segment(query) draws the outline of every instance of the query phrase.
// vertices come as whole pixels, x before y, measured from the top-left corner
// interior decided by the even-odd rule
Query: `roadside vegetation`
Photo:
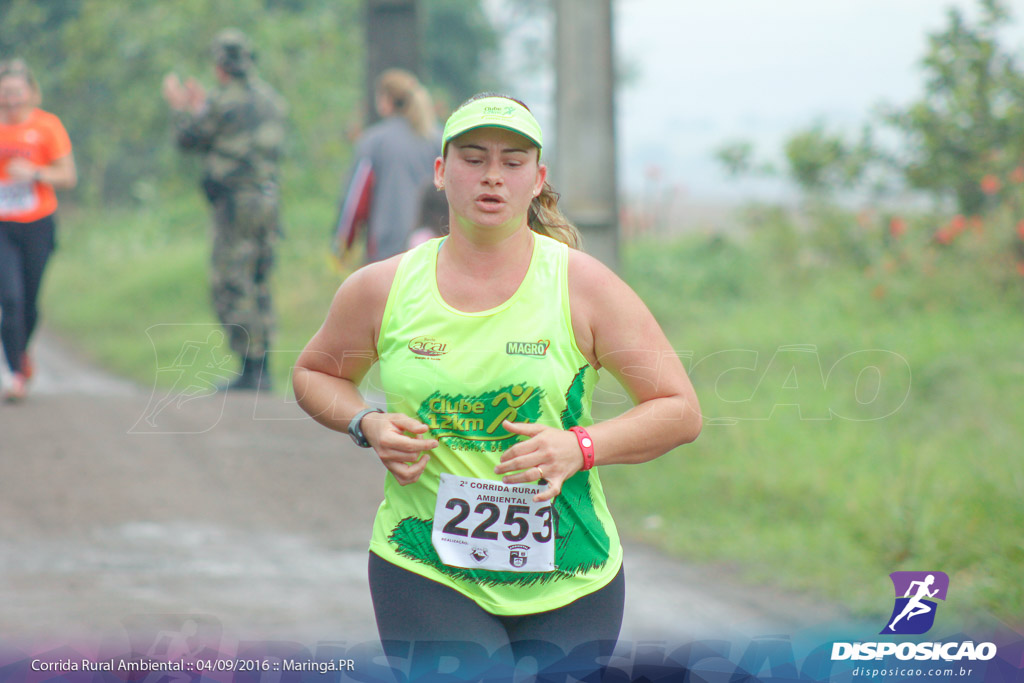
[[[894,238],[887,222],[836,211],[827,219],[830,229],[863,247],[866,263],[850,258],[848,248],[822,246],[790,216],[759,207],[747,213],[743,240],[716,236],[631,244],[626,253],[628,278],[668,330],[675,349],[684,359],[701,401],[706,426],[698,441],[647,465],[604,472],[617,517],[631,533],[692,561],[711,563],[732,574],[767,585],[784,585],[845,606],[854,616],[884,620],[893,601],[888,573],[899,570],[942,570],[951,576],[950,595],[938,616],[954,629],[966,619],[984,622],[989,614],[1020,626],[1024,595],[1019,579],[1024,562],[1024,462],[1022,458],[1024,387],[1024,278],[1017,255],[1024,241],[1007,212],[992,216],[946,245],[934,238],[948,223],[942,216],[916,215]]]

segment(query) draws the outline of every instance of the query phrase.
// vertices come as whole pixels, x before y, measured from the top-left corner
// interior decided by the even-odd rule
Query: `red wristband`
[[[583,458],[583,465],[581,471],[589,470],[594,466],[595,458],[593,443],[592,439],[588,433],[583,427],[575,426],[569,429],[575,434],[582,452]]]

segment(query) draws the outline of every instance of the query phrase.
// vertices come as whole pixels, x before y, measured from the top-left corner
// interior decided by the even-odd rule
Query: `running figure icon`
[[[921,600],[926,597],[933,597],[939,592],[938,588],[930,592],[929,587],[934,584],[936,577],[932,574],[928,574],[924,580],[911,582],[904,597],[910,599],[896,618],[889,624],[888,629],[895,632],[895,624],[905,617],[908,621],[914,617],[932,611],[932,607]]]

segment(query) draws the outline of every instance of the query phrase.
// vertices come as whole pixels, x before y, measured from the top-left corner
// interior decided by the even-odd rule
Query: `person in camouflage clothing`
[[[164,79],[163,94],[173,112],[177,143],[183,150],[204,154],[203,189],[212,206],[214,221],[211,279],[213,305],[220,321],[225,327],[231,348],[243,359],[241,374],[223,388],[230,390],[270,388],[266,357],[274,326],[274,319],[269,280],[274,258],[274,245],[280,233],[278,214],[279,193],[277,166],[284,142],[286,106],[281,97],[255,74],[254,53],[245,35],[236,29],[225,29],[216,35],[211,47],[219,86],[208,96],[192,78],[183,84],[174,73]]]

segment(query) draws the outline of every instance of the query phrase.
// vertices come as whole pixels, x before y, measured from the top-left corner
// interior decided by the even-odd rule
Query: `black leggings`
[[[55,244],[54,240],[55,228],[53,217],[49,216],[31,223],[19,223],[0,221],[0,336],[7,361],[12,372],[21,372],[22,356],[26,350],[38,320],[37,300],[45,267]]]
[[[409,680],[437,675],[441,656],[453,657],[460,667],[456,679],[469,678],[502,680],[509,671],[529,658],[529,666],[546,675],[538,675],[538,680],[565,680],[565,675],[599,671],[601,659],[611,656],[621,627],[625,594],[624,575],[622,569],[608,585],[561,608],[523,616],[500,616],[491,614],[454,589],[394,565],[371,552],[369,559],[369,583],[378,629],[384,650],[395,667],[405,669]]]

